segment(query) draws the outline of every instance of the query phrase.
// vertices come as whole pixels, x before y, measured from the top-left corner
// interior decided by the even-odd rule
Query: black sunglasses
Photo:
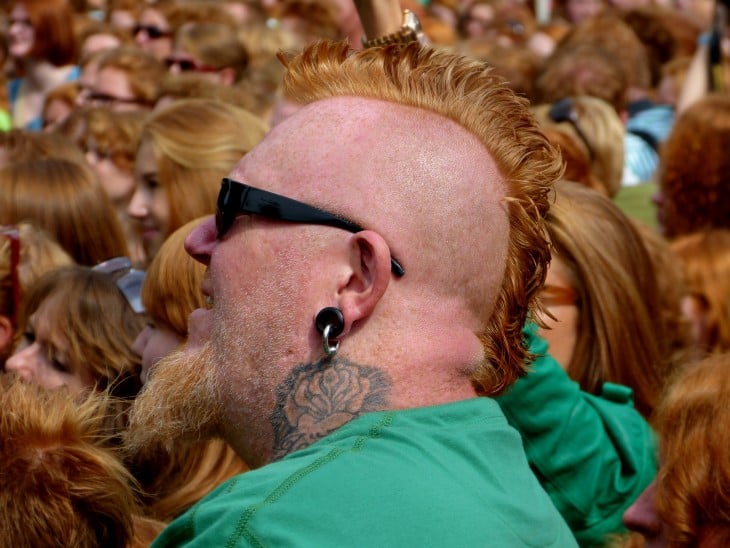
[[[272,219],[297,223],[324,225],[342,229],[356,234],[365,228],[326,211],[293,199],[247,185],[224,177],[217,202],[216,221],[217,236],[220,240],[230,228],[239,213],[244,213],[260,215]],[[391,257],[391,270],[398,277],[404,276],[405,272],[403,268],[395,258]]]
[[[155,26],[151,25],[136,24],[133,28],[133,36],[138,36],[136,35],[143,31],[146,32],[147,36],[151,39],[155,40],[164,37],[168,37],[172,35],[172,33]]]
[[[118,97],[100,92],[90,92],[85,96],[85,100],[91,104],[94,104],[100,106],[107,106],[115,103],[126,104],[132,104],[149,105],[149,102],[142,99]]]
[[[192,71],[199,72],[214,72],[219,70],[212,66],[194,61],[195,60],[169,57],[165,59],[165,63],[168,69],[172,68],[173,66],[177,66],[181,72],[188,72]]]
[[[590,142],[585,134],[582,130],[579,124],[579,117],[575,108],[575,104],[572,98],[567,97],[558,101],[552,105],[548,113],[549,118],[554,122],[558,123],[567,122],[572,125],[576,133],[586,147],[591,161],[594,161],[594,152]]]

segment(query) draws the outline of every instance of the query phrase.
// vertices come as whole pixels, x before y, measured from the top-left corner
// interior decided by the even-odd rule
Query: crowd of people
[[[205,0],[10,0],[0,14],[0,254],[0,511],[1,546],[491,546],[720,547],[730,544],[730,418],[724,398],[730,397],[730,23],[730,1],[722,0]]]

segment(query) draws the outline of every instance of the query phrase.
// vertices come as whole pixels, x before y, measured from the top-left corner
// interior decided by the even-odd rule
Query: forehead
[[[139,20],[141,24],[155,25],[161,28],[166,28],[167,21],[163,14],[159,11],[153,8],[146,8],[140,13]]]
[[[27,17],[29,13],[26,8],[22,3],[18,3],[13,6],[11,13],[11,17],[17,18]]]
[[[111,66],[102,68],[98,71],[96,79],[96,85],[99,90],[109,90],[113,92],[117,91],[120,95],[125,92],[129,91],[129,83],[127,75],[125,71],[119,68]]]
[[[143,173],[156,171],[157,161],[155,156],[153,144],[150,138],[144,138],[141,142],[137,150],[136,156],[135,167],[136,171]]]
[[[86,54],[88,54],[105,49],[110,49],[120,45],[120,40],[114,34],[98,33],[89,36],[84,43],[84,50]]]

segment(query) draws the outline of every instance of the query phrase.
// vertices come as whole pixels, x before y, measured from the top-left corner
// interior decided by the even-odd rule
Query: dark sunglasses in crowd
[[[220,240],[230,228],[238,215],[242,213],[259,215],[271,219],[297,223],[323,225],[342,229],[354,233],[364,230],[364,228],[332,213],[293,199],[247,185],[224,177],[217,202],[216,221],[217,236]],[[399,278],[405,274],[404,269],[396,259],[391,256],[391,270]]]
[[[146,101],[141,99],[130,97],[128,98],[115,96],[100,92],[92,91],[86,91],[84,97],[87,103],[93,106],[98,106],[109,107],[115,104],[137,104],[143,106],[148,106],[151,104]]]
[[[165,63],[168,69],[172,68],[173,66],[177,66],[181,72],[216,72],[218,69],[210,65],[202,63],[199,63],[191,59],[169,57],[165,59]]]
[[[575,103],[571,97],[567,97],[558,101],[552,105],[548,113],[549,118],[554,122],[559,123],[566,122],[571,124],[578,136],[584,144],[589,154],[590,161],[594,161],[594,152],[590,142],[581,128],[579,124],[579,116],[575,107]]]
[[[4,238],[8,240],[10,247],[10,273],[12,293],[12,309],[10,317],[13,326],[17,326],[17,320],[20,304],[20,282],[19,278],[20,250],[20,239],[19,230],[13,226],[2,226],[0,229],[0,235]]]
[[[145,310],[141,300],[141,293],[145,272],[134,268],[129,258],[125,257],[115,257],[93,266],[93,270],[107,274],[113,277],[117,286],[133,310],[137,313],[143,313]]]
[[[14,25],[21,25],[26,28],[32,28],[34,23],[28,18],[11,18],[7,20],[7,26],[8,28]]]
[[[172,36],[171,32],[160,28],[153,25],[135,24],[132,30],[135,37],[141,32],[145,32],[148,37],[153,40]]]

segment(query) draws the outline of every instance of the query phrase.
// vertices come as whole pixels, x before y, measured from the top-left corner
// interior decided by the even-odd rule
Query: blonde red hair
[[[572,273],[580,315],[578,321],[576,343],[570,363],[566,365],[568,373],[587,393],[600,394],[605,381],[622,384],[633,388],[636,407],[645,417],[649,417],[658,401],[667,372],[668,358],[662,351],[661,318],[656,316],[660,300],[653,263],[642,237],[632,223],[608,197],[581,185],[567,181],[556,184],[556,199],[547,216],[547,225],[554,252]]]
[[[86,548],[101,546],[125,548],[133,537],[132,517],[136,510],[133,478],[118,458],[100,442],[104,435],[101,425],[106,409],[103,395],[89,395],[81,402],[76,402],[64,390],[50,391],[3,374],[0,378],[0,459],[0,514],[4,520],[0,531],[0,546],[70,546]]]
[[[730,97],[718,93],[708,95],[691,106],[678,117],[660,152],[659,183],[661,198],[659,205],[659,221],[666,236],[671,239],[680,235],[710,228],[730,228],[730,156],[726,153],[730,146]]]
[[[727,546],[730,542],[730,453],[727,449],[730,445],[730,406],[726,405],[730,397],[730,353],[712,355],[699,363],[691,363],[674,379],[657,412],[656,425],[661,438],[661,466],[658,473],[656,490],[658,515],[663,522],[670,547],[687,548],[701,545],[711,537],[713,546]]]
[[[89,166],[60,158],[51,157],[21,162],[15,162],[0,170],[0,223],[12,224],[24,221],[31,221],[51,234],[78,264],[93,265],[113,257],[127,255],[127,245],[113,205]]]
[[[221,181],[242,157],[262,139],[268,130],[268,125],[260,118],[249,112],[222,101],[207,99],[186,99],[175,101],[156,111],[147,119],[140,137],[140,143],[147,141],[151,143],[157,163],[159,182],[165,190],[170,208],[169,233],[191,220],[214,212]]]
[[[78,44],[76,38],[72,7],[67,0],[21,0],[12,3],[11,9],[16,5],[24,6],[34,30],[34,41],[30,56],[33,58],[46,60],[55,66],[63,66],[75,63],[78,52]]]
[[[672,247],[684,272],[687,285],[687,295],[697,300],[698,305],[702,307],[704,330],[698,342],[703,346],[702,350],[706,352],[730,352],[730,229],[713,229],[681,236],[672,242]]]

